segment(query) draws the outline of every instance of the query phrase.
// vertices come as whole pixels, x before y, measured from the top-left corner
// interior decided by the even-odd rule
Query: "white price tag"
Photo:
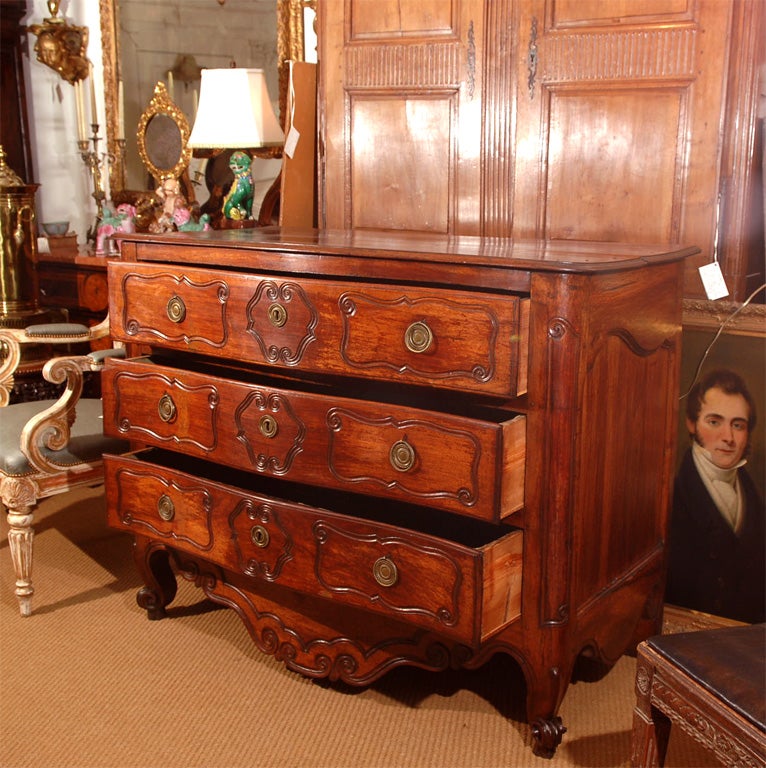
[[[707,296],[709,300],[716,300],[728,296],[729,294],[724,278],[721,272],[719,263],[715,261],[702,266],[698,270]]]
[[[292,159],[296,147],[301,134],[293,125],[289,131],[284,144],[284,151],[287,156]]]

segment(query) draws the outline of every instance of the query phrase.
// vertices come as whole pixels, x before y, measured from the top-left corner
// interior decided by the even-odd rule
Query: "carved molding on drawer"
[[[349,368],[374,369],[407,373],[427,381],[445,379],[467,379],[481,383],[490,382],[497,373],[496,354],[500,325],[499,317],[486,306],[465,304],[442,299],[399,297],[390,301],[361,293],[345,292],[338,301],[343,321],[341,356]],[[424,322],[425,317],[433,328],[434,339],[429,349],[421,354],[410,351],[405,344],[406,332],[414,321]],[[468,342],[464,337],[468,330],[474,332]]]
[[[250,500],[244,498],[236,507],[229,517],[229,525],[240,568],[247,575],[271,581],[277,581],[285,564],[293,558],[294,543],[292,537],[281,523],[276,509],[269,503],[254,503]]]
[[[134,439],[141,435],[143,440],[149,438],[155,443],[191,444],[204,451],[214,451],[218,443],[217,409],[221,398],[217,388],[211,385],[189,386],[178,379],[159,374],[149,373],[145,374],[119,371],[114,378],[115,420],[120,433]],[[175,415],[166,421],[157,413],[165,398],[171,399],[175,405]]]
[[[256,389],[250,392],[246,398],[239,404],[235,412],[236,438],[245,448],[252,466],[260,472],[267,472],[277,475],[284,475],[289,471],[297,455],[302,451],[307,431],[306,426],[293,409],[288,399],[276,393]],[[264,424],[268,418],[270,425]]]
[[[266,361],[273,364],[278,363],[294,366],[300,363],[307,346],[316,340],[314,331],[318,322],[319,314],[308,298],[301,286],[293,282],[278,283],[270,280],[260,281],[258,288],[246,308],[247,332],[255,339]]]
[[[481,444],[474,435],[467,431],[420,419],[398,420],[391,416],[372,418],[337,406],[328,410],[326,419],[330,432],[328,451],[328,469],[338,481],[351,484],[371,483],[390,490],[396,489],[420,501],[430,499],[452,499],[462,507],[470,507],[476,504],[479,494],[479,468],[482,456]],[[412,448],[414,458],[410,469],[401,472],[391,464],[390,447],[405,440]],[[463,461],[453,461],[445,472],[443,458],[450,455],[469,458]],[[360,446],[367,445],[367,453],[360,452]],[[449,481],[451,488],[444,487]]]
[[[129,273],[123,278],[123,289],[125,298],[123,312],[123,325],[128,336],[150,339],[160,339],[167,342],[190,344],[196,342],[218,348],[225,347],[228,337],[228,326],[226,320],[226,311],[230,288],[223,280],[212,280],[205,282],[194,282],[186,276],[164,273],[146,275]],[[182,313],[172,308],[183,305]],[[157,307],[167,307],[167,311],[161,310]]]
[[[393,635],[391,622],[379,629],[374,616],[367,614],[364,620],[368,628],[366,643],[355,641],[344,635],[338,636],[324,620],[315,625],[308,623],[290,608],[269,598],[267,594],[248,592],[225,580],[223,572],[202,561],[192,560],[180,553],[173,553],[179,570],[213,601],[235,609],[259,650],[285,663],[287,667],[309,677],[343,681],[353,685],[369,685],[390,670],[416,658],[421,668],[433,671],[459,668],[472,658],[472,650],[465,645],[439,638],[420,628],[403,625]],[[322,601],[321,615],[346,616],[347,607],[341,609],[332,601]],[[151,555],[151,547],[146,555]]]
[[[204,485],[181,484],[150,472],[122,468],[116,473],[117,507],[119,519],[137,533],[142,533],[141,528],[147,529],[152,535],[185,543],[203,552],[211,550],[215,542],[211,522],[213,507],[212,497]],[[165,519],[158,510],[159,502],[164,497],[168,498],[176,510],[171,520]]]
[[[459,598],[463,581],[460,566],[449,554],[434,547],[407,541],[397,536],[381,536],[373,531],[364,533],[343,530],[324,521],[318,521],[311,527],[317,544],[315,567],[315,574],[319,584],[331,594],[355,596],[361,603],[384,606],[388,610],[405,618],[414,614],[431,618],[439,625],[454,627],[460,622]],[[375,564],[383,557],[395,564],[398,576],[390,586],[382,586],[375,576]],[[423,579],[426,572],[429,578]]]

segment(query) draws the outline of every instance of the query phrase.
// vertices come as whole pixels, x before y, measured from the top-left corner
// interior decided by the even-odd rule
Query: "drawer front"
[[[396,287],[227,272],[222,270],[128,263],[109,264],[111,331],[117,339],[247,361],[254,364],[352,376],[512,397],[525,392],[529,301],[518,297],[407,287]]]
[[[206,374],[183,371],[144,360],[110,360],[102,378],[105,432],[226,465],[292,481],[406,501],[494,522],[523,506],[526,417],[519,415],[502,424],[406,407],[260,386]]]
[[[505,626],[520,616],[522,532],[497,529],[505,534],[474,548],[426,533],[360,519],[252,492],[132,457],[107,457],[105,462],[109,525],[160,541],[176,549],[195,555],[256,581],[262,580],[399,619],[474,644]]]

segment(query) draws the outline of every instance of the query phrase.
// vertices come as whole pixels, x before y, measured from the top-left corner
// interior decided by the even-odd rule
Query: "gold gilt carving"
[[[63,79],[72,84],[89,76],[90,64],[87,55],[89,32],[88,27],[71,25],[63,18],[57,16],[60,2],[56,0],[49,0],[48,7],[51,16],[45,19],[42,24],[32,24],[29,29],[37,38],[34,49],[38,60],[58,73]]]
[[[17,518],[24,517],[24,513],[19,514],[21,510],[29,508],[36,504],[39,493],[39,486],[32,480],[25,477],[19,477],[11,476],[3,478],[0,482],[0,497],[5,505],[10,509],[15,510],[15,514]],[[9,519],[12,514],[9,512]]]
[[[118,140],[119,107],[118,102],[118,84],[121,79],[120,64],[120,41],[116,30],[115,5],[116,0],[99,0],[100,27],[102,44],[102,59],[104,86],[105,118],[106,124],[105,135],[107,156],[115,159],[109,165],[109,187],[113,194],[124,189],[124,142]]]

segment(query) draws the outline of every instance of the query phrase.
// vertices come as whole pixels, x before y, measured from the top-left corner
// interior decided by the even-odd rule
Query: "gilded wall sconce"
[[[64,18],[57,16],[61,0],[48,0],[48,8],[51,15],[40,24],[32,24],[29,29],[37,38],[35,49],[38,61],[55,70],[65,80],[71,84],[84,79],[89,73],[89,64],[86,53],[88,42],[88,28],[68,24]]]

